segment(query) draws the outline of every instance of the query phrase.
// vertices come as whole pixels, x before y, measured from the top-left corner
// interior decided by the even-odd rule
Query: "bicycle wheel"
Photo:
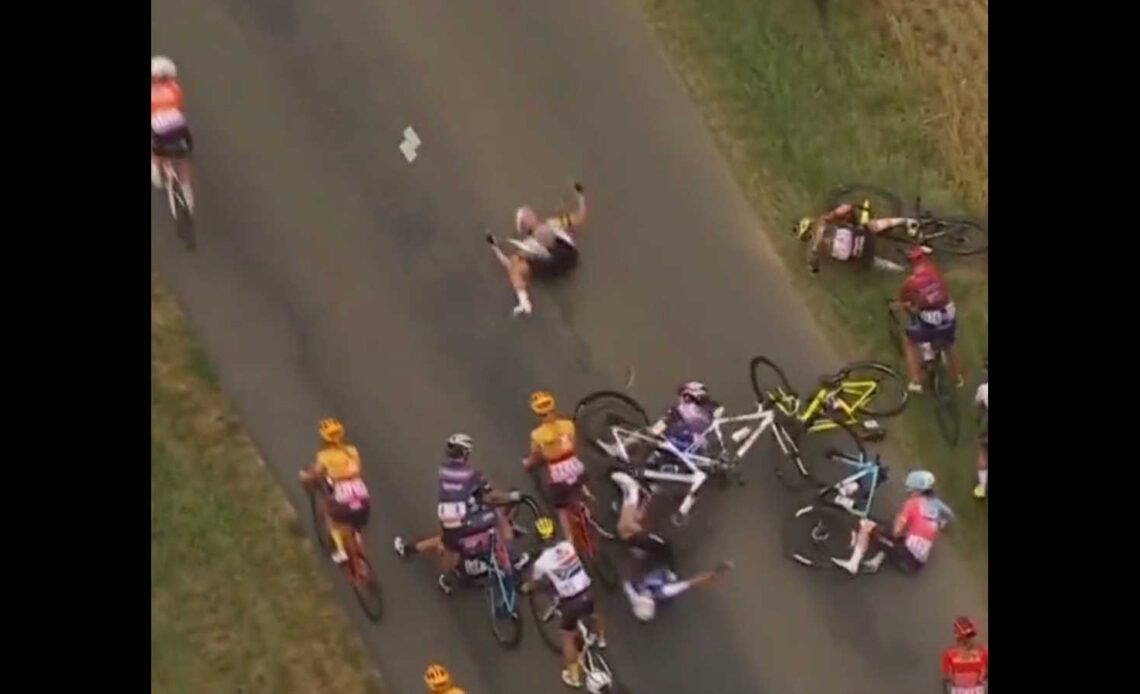
[[[502,646],[512,649],[518,646],[522,637],[522,625],[518,609],[518,595],[515,588],[513,574],[504,575],[501,570],[493,568],[487,579],[486,596],[487,594],[491,629],[495,638]],[[489,556],[486,561],[492,561]]]
[[[931,368],[930,377],[930,389],[935,401],[935,414],[939,430],[947,444],[956,448],[959,439],[961,426],[960,417],[956,395],[956,384],[952,383],[952,379],[948,372],[945,353],[941,352]]]
[[[798,408],[798,394],[791,386],[784,372],[769,358],[762,356],[756,356],[750,362],[750,376],[752,388],[758,402],[770,405],[780,406],[781,411],[792,416]]]
[[[383,612],[383,602],[379,582],[366,556],[361,551],[352,559],[358,565],[351,571],[350,578],[354,592],[361,607],[370,621],[377,622],[381,619]]]
[[[851,555],[857,523],[855,517],[841,510],[832,508],[814,501],[797,509],[786,524],[784,535],[784,548],[789,558],[803,565],[824,569],[835,568],[832,558],[844,558]]]
[[[541,548],[535,525],[538,518],[544,515],[537,502],[530,496],[524,495],[521,500],[508,506],[506,512],[506,516],[514,533],[514,539],[511,544],[514,550],[528,552],[532,558],[536,558]]]
[[[838,471],[828,462],[827,451],[837,450],[856,456],[866,456],[865,445],[854,429],[842,421],[825,415],[820,415],[813,420],[812,425],[825,419],[836,426],[820,431],[812,431],[811,426],[796,422],[796,426],[788,431],[795,437],[794,459],[788,461],[795,464],[796,471],[801,475],[801,481],[788,484],[794,489],[803,487],[806,480],[821,485],[829,485],[841,479],[843,475],[836,476]],[[782,479],[787,484],[789,475],[785,474]]]
[[[903,205],[901,199],[894,193],[884,188],[872,185],[860,184],[847,184],[834,190],[829,194],[827,203],[830,210],[842,204],[858,205],[865,199],[870,201],[872,214],[876,218],[901,216]]]
[[[586,396],[577,403],[574,412],[574,421],[579,433],[579,439],[584,438],[591,449],[604,454],[604,450],[596,443],[600,440],[606,441],[611,438],[610,427],[623,425],[638,429],[649,426],[649,418],[642,406],[630,396],[616,391],[597,391]]]
[[[332,550],[332,540],[327,526],[320,511],[320,502],[316,493],[309,491],[309,496],[310,508],[315,532],[318,545],[327,556]]]
[[[967,217],[946,217],[927,221],[921,228],[925,243],[940,252],[961,256],[969,256],[986,252],[988,248],[988,233],[984,225],[978,221]]]
[[[903,355],[902,340],[905,329],[896,311],[889,306],[893,302],[888,299],[887,310],[888,323],[887,321],[889,339],[897,354]]]
[[[542,641],[551,652],[561,655],[561,613],[557,600],[549,590],[539,590],[528,593],[528,602]]]
[[[802,490],[808,484],[810,477],[808,468],[800,451],[800,446],[799,442],[803,435],[804,427],[800,422],[786,418],[777,420],[772,426],[773,434],[781,454],[774,459],[774,471],[777,477],[785,486],[794,491]]]
[[[906,406],[909,395],[904,376],[885,363],[874,361],[854,362],[846,367],[843,382],[874,382],[876,387],[872,396],[855,412],[856,418],[862,412],[879,417],[891,417],[900,414]]]
[[[172,214],[174,218],[177,234],[190,252],[196,249],[196,243],[192,214],[186,201],[181,182],[175,178],[170,181],[173,210]]]

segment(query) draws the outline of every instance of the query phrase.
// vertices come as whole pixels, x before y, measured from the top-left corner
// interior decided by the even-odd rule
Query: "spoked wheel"
[[[600,650],[593,645],[584,649],[581,659],[583,674],[587,679],[595,678],[594,690],[608,694],[622,694],[628,690],[617,680],[604,656]],[[581,639],[579,641],[581,647]]]
[[[758,356],[752,359],[750,363],[750,377],[753,390],[758,402],[775,407],[780,411],[789,416],[794,415],[799,409],[799,396],[791,386],[784,372],[770,358]]]
[[[186,199],[182,184],[174,173],[172,168],[168,168],[164,173],[167,177],[167,193],[170,210],[176,226],[176,233],[190,251],[194,250],[196,246],[193,217]]]
[[[872,398],[858,408],[869,415],[880,417],[890,417],[898,415],[906,406],[909,394],[906,386],[905,377],[892,367],[884,363],[875,361],[854,362],[845,368],[846,376],[843,380],[853,382],[874,382],[875,388]]]
[[[320,500],[316,493],[310,491],[309,496],[310,508],[315,532],[318,545],[327,556],[332,550],[332,539],[330,535],[330,531],[321,513]]]
[[[551,652],[561,655],[561,613],[557,600],[550,590],[536,590],[528,593],[528,599],[532,613],[542,641]]]
[[[487,594],[491,630],[496,640],[505,647],[514,649],[521,642],[522,626],[518,606],[518,596],[515,586],[515,577],[511,575],[503,575],[493,569],[487,577],[486,596]]]
[[[373,622],[377,622],[381,619],[383,612],[383,602],[379,582],[369,562],[363,552],[356,552],[352,560],[355,564],[350,570],[350,578],[354,592],[360,605],[367,616]],[[357,542],[361,541],[358,537]]]
[[[535,500],[529,496],[523,496],[520,502],[510,505],[505,514],[514,534],[512,546],[516,551],[525,551],[534,559],[541,549],[541,543],[537,537],[536,522],[540,516],[544,515]]]
[[[961,256],[969,256],[986,252],[988,248],[988,233],[982,222],[966,217],[948,217],[924,221],[919,228],[923,243],[932,247],[938,252]]]
[[[622,425],[638,429],[649,426],[649,418],[642,406],[630,396],[617,391],[598,391],[584,397],[575,407],[574,416],[575,424],[581,435],[593,450],[605,454],[604,450],[598,445],[598,440],[607,441],[611,439],[610,427]]]
[[[845,558],[851,555],[857,523],[855,517],[843,511],[816,503],[811,503],[798,509],[789,520],[784,533],[785,550],[790,558],[806,566],[821,568],[836,568],[832,558]]]
[[[959,439],[961,426],[960,417],[956,395],[957,388],[950,374],[946,362],[947,358],[945,352],[940,352],[931,367],[929,382],[931,393],[935,400],[935,412],[937,424],[944,439],[951,447],[956,447]]]
[[[870,201],[872,214],[875,217],[896,217],[901,216],[903,205],[901,199],[892,192],[884,188],[872,185],[858,184],[849,184],[832,191],[828,198],[829,210],[843,204],[859,205],[865,199]]]

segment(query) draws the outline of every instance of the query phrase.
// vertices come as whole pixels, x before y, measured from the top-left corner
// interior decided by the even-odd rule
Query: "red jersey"
[[[179,84],[173,80],[166,80],[151,83],[152,106],[151,115],[151,122],[152,132],[161,133],[185,125],[185,118],[183,112],[183,95]]]
[[[900,297],[903,301],[912,305],[920,311],[935,310],[945,308],[951,300],[948,288],[941,274],[934,264],[929,260],[924,259],[918,262],[911,273],[904,282],[900,291]]]
[[[972,648],[965,648],[958,646],[952,646],[944,651],[943,662],[943,677],[950,682],[950,694],[985,694],[988,677],[988,649],[983,645],[979,645]]]

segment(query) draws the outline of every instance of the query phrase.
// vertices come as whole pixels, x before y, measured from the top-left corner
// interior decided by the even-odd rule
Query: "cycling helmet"
[[[322,439],[331,444],[338,444],[343,440],[345,433],[345,428],[342,422],[338,419],[331,417],[323,419],[319,422],[319,433]]]
[[[152,56],[151,73],[152,80],[167,79],[175,79],[177,76],[177,69],[173,61],[164,56]]]
[[[585,682],[586,691],[590,694],[601,694],[609,689],[612,683],[610,676],[602,670],[593,670],[586,673]]]
[[[452,687],[452,681],[450,673],[442,665],[432,664],[426,670],[424,676],[424,681],[430,692],[435,693],[444,692]]]
[[[871,204],[868,199],[864,199],[860,204],[858,208],[859,212],[858,223],[860,225],[865,225],[870,221],[871,215]]]
[[[516,228],[519,233],[527,233],[538,224],[537,216],[533,209],[528,206],[522,206],[516,210]]]
[[[935,482],[935,476],[931,472],[924,470],[917,470],[909,473],[906,478],[905,483],[906,488],[910,491],[924,492],[933,489]]]
[[[916,236],[918,231],[920,227],[920,222],[916,219],[910,218],[906,220],[905,227],[907,233],[911,236]]]
[[[955,638],[961,640],[976,637],[977,633],[975,626],[969,618],[965,616],[960,616],[954,620],[953,627]]]
[[[812,219],[808,217],[802,217],[796,224],[793,229],[793,233],[799,240],[806,240],[811,229],[812,223]]]
[[[907,259],[912,263],[916,263],[925,258],[926,256],[926,251],[922,246],[916,245],[907,249],[906,254]]]
[[[698,402],[708,399],[709,395],[707,388],[703,383],[695,381],[684,383],[680,388],[678,393],[681,397],[691,399]]]
[[[530,406],[534,414],[541,416],[547,415],[555,410],[556,404],[554,397],[549,392],[543,391],[536,391],[530,395]]]
[[[448,438],[446,446],[446,452],[449,458],[455,459],[466,458],[470,453],[473,448],[473,441],[471,437],[464,433],[455,433]]]
[[[540,540],[545,541],[549,541],[555,537],[555,525],[553,520],[549,517],[539,517],[535,524],[537,534]]]

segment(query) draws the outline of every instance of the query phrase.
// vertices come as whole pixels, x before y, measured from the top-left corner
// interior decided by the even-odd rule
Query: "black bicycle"
[[[169,158],[165,158],[161,165],[162,178],[169,208],[176,226],[176,233],[190,251],[196,249],[196,239],[192,209],[187,199],[186,190],[188,184],[183,182],[177,173],[176,168]]]
[[[946,442],[952,447],[956,447],[959,439],[961,426],[961,417],[956,394],[957,388],[951,373],[948,354],[942,344],[927,342],[917,344],[921,354],[924,386],[934,400],[936,420],[941,434]],[[891,341],[901,354],[905,325],[900,318],[896,302],[892,300],[887,303],[888,319],[888,328]]]
[[[983,221],[967,216],[941,216],[922,208],[921,197],[915,197],[914,209],[906,214],[900,196],[880,187],[861,184],[851,184],[840,187],[831,193],[828,202],[832,209],[843,203],[857,205],[863,200],[869,200],[874,214],[877,218],[892,217],[905,217],[909,221],[883,231],[875,237],[910,246],[921,246],[929,252],[945,253],[960,256],[970,256],[985,253],[988,249],[988,229]]]

